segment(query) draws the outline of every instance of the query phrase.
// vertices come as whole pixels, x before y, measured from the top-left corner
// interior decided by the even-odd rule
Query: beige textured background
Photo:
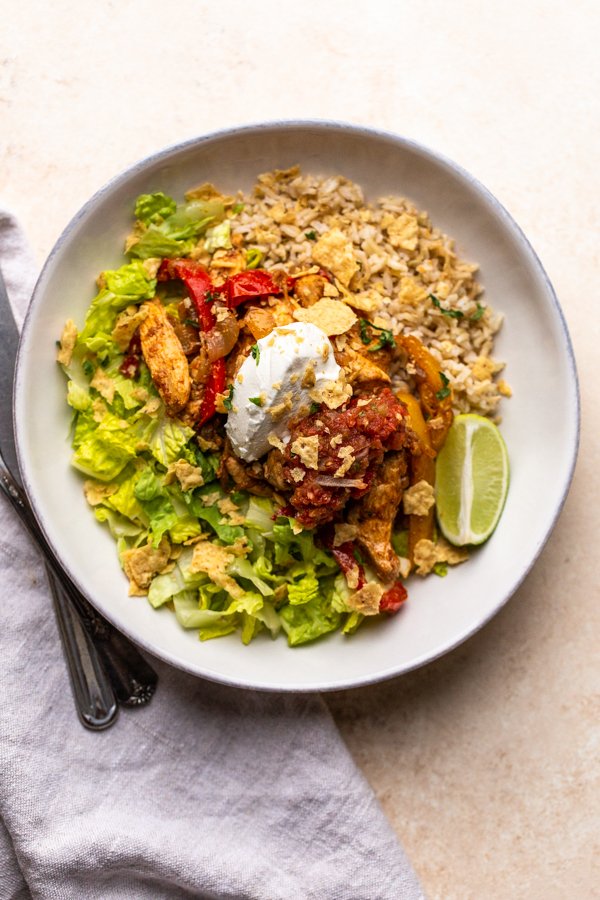
[[[599,897],[600,873],[593,866],[598,799],[598,606],[599,401],[597,360],[600,332],[598,231],[600,135],[600,5],[594,0],[480,0],[375,2],[326,0],[287,4],[281,0],[159,3],[140,0],[56,0],[52,2],[0,0],[0,196],[21,216],[40,263],[72,214],[109,177],[151,151],[211,129],[276,117],[330,117],[387,128],[436,147],[471,171],[499,197],[531,238],[558,292],[573,338],[581,376],[583,424],[579,465],[562,517],[534,572],[500,615],[468,643],[434,665],[385,685],[330,697],[331,706],[351,750],[373,786],[416,867],[430,900]]]

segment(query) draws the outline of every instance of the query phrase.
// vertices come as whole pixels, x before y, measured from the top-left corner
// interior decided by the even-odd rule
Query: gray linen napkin
[[[81,900],[87,898],[134,900],[169,898],[237,898],[346,900],[415,900],[423,896],[415,876],[370,789],[352,761],[320,696],[276,695],[230,689],[192,677],[152,660],[159,673],[159,689],[148,708],[122,711],[116,726],[102,733],[89,733],[77,721],[41,561],[4,498],[0,496],[0,675],[3,692],[0,713],[0,900],[32,897]],[[24,240],[12,215],[0,211],[0,264],[20,322],[32,284],[32,263]]]

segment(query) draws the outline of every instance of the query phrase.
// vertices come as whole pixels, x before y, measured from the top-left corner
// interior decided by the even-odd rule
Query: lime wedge
[[[455,545],[480,544],[487,540],[496,527],[503,509],[509,485],[509,464],[506,446],[498,428],[487,418],[472,414],[462,414],[455,417],[444,444],[436,459],[436,509],[439,526],[446,539]]]

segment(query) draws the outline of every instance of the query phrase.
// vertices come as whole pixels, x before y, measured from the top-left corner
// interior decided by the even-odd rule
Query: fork
[[[85,727],[92,730],[104,730],[116,722],[120,705],[135,707],[148,703],[154,694],[158,676],[132,643],[116,630],[107,620],[94,610],[65,572],[39,526],[24,491],[17,483],[0,453],[0,487],[18,514],[29,535],[43,556],[65,655],[68,665],[75,702],[80,720]]]

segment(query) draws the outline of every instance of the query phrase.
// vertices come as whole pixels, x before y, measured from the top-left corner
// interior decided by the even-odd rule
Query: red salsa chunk
[[[368,396],[354,396],[343,409],[331,410],[324,407],[293,425],[291,429],[291,439],[284,452],[283,477],[293,491],[289,501],[299,522],[309,529],[334,520],[348,501],[363,496],[369,488],[376,468],[382,461],[385,450],[401,449],[407,443],[406,408],[394,395],[388,387]],[[318,453],[309,458],[301,452],[306,443],[318,447]],[[301,440],[317,436],[318,442]]]

